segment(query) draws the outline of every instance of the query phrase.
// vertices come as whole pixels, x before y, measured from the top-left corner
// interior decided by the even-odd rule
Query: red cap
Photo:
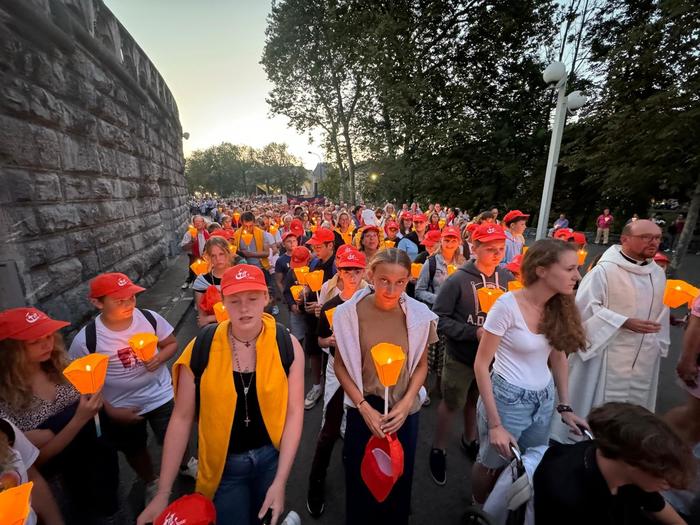
[[[658,252],[654,255],[653,259],[656,263],[661,262],[670,263],[670,259],[662,252]]]
[[[7,339],[26,341],[39,339],[55,332],[62,328],[70,325],[70,323],[51,319],[48,315],[33,307],[22,307],[6,310],[0,313],[0,340]]]
[[[127,275],[120,273],[106,273],[96,276],[90,283],[90,287],[89,298],[100,298],[105,296],[109,296],[118,299],[123,299],[144,291],[146,289],[133,284]]]
[[[296,236],[299,237],[303,235],[304,235],[304,230],[302,221],[299,219],[293,219],[290,224],[289,230]]]
[[[255,266],[247,264],[239,264],[226,270],[223,275],[221,281],[221,295],[231,295],[242,292],[249,291],[268,291],[267,285],[261,269]]]
[[[559,228],[553,235],[554,238],[562,240],[567,241],[573,238],[573,234],[574,234],[573,230],[569,228]]]
[[[399,228],[398,222],[391,220],[385,224],[385,230],[387,231],[390,229],[394,229],[398,230]]]
[[[216,523],[216,510],[212,502],[201,494],[196,493],[183,496],[172,503],[157,517],[153,525],[167,525],[176,524],[199,525],[210,525]]]
[[[421,213],[420,213],[413,216],[413,221],[416,222],[427,222],[428,219],[427,218],[425,214]]]
[[[355,250],[354,246],[347,244],[342,244],[336,251],[336,258],[340,257],[341,256],[346,252],[349,250]]]
[[[479,226],[479,224],[475,223],[471,223],[467,225],[467,230],[469,233],[473,233]]]
[[[289,265],[292,269],[300,267],[307,265],[311,257],[310,251],[304,246],[298,246],[292,250],[291,258]]]
[[[530,214],[526,214],[517,209],[507,212],[503,218],[503,222],[508,226],[511,222],[515,222],[517,220],[530,218]]]
[[[457,227],[451,226],[447,226],[442,229],[441,237],[443,238],[451,236],[459,238],[461,238],[461,234],[459,229]]]
[[[575,243],[580,245],[582,246],[588,243],[585,234],[582,232],[573,232],[572,236],[570,239],[572,238]]]
[[[288,231],[284,233],[281,238],[283,243],[288,237],[298,237],[295,233],[291,231]]]
[[[413,220],[413,216],[411,212],[409,211],[405,211],[400,214],[400,219],[403,220]]]
[[[425,246],[432,246],[440,242],[441,236],[440,231],[436,230],[431,230],[425,234],[422,244]]]
[[[491,223],[483,223],[475,230],[472,236],[473,241],[488,242],[498,240],[505,240],[506,236],[502,227],[499,225]]]
[[[315,230],[312,236],[306,243],[312,245],[312,246],[330,242],[334,242],[335,238],[334,232],[327,228],[320,227]]]
[[[233,231],[221,229],[216,229],[210,233],[210,237],[213,236],[218,236],[222,237],[227,240],[230,240],[233,236]]]
[[[364,253],[356,249],[351,249],[349,250],[345,250],[340,256],[336,256],[336,268],[366,268],[366,257]]]
[[[506,263],[505,268],[514,273],[521,273],[521,268],[523,256],[522,254],[517,254],[507,265]]]
[[[366,225],[361,228],[362,233],[364,233],[370,231],[374,231],[378,233],[379,233],[379,227],[378,227],[374,225]]]

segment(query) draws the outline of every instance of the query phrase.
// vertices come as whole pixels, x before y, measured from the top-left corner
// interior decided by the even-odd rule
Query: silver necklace
[[[239,361],[238,353],[235,348],[237,339],[229,332],[231,344],[235,365],[238,370],[234,371],[234,383],[235,381],[235,373],[238,371],[240,377],[240,381],[243,388],[244,397],[245,417],[244,421],[247,428],[250,422],[247,396],[255,376],[255,369],[252,370],[251,376],[247,385],[245,383],[243,373],[251,373],[247,369],[243,371]],[[248,342],[243,342],[247,348],[250,346],[250,341]]]

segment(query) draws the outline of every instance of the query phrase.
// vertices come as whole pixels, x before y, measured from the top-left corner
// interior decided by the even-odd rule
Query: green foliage
[[[301,165],[301,161],[288,152],[287,144],[271,143],[261,149],[225,143],[205,149],[195,151],[186,159],[185,174],[190,192],[207,192],[222,195],[248,195],[256,192],[256,185],[262,185],[277,192],[298,194],[303,184],[308,178],[308,171]]]

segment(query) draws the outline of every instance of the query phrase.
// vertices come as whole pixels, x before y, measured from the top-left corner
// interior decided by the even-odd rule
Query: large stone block
[[[56,261],[66,257],[73,252],[69,250],[66,238],[62,236],[56,237],[49,237],[25,243],[22,247],[23,249],[25,264],[30,268]]]
[[[33,167],[51,169],[57,169],[60,165],[59,143],[57,133],[53,130],[33,125],[26,121],[15,118],[0,115],[0,163],[10,166]]]
[[[80,284],[82,281],[82,265],[78,259],[74,257],[49,265],[48,272],[51,279],[54,290],[64,290],[70,287]]]
[[[4,208],[11,220],[11,229],[10,240],[18,242],[27,237],[32,237],[40,234],[42,230],[39,226],[41,222],[37,217],[34,208],[29,206],[21,207],[16,205],[14,206],[8,206]]]
[[[83,137],[64,135],[61,141],[61,166],[64,171],[75,172],[81,172],[100,173],[100,165],[98,151],[95,143],[87,140]]]
[[[38,206],[36,209],[37,221],[42,232],[47,233],[54,233],[60,231],[72,229],[81,225],[81,218],[78,211],[74,205],[60,204]]]
[[[85,200],[92,199],[92,194],[90,186],[90,180],[88,176],[72,175],[64,174],[62,177],[63,191],[66,200],[72,201],[79,200]]]
[[[54,173],[31,172],[26,170],[18,170],[8,169],[5,174],[6,180],[11,188],[15,202],[32,201],[57,201],[62,199],[59,177]]]

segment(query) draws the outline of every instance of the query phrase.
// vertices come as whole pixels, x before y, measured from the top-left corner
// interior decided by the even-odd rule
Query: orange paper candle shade
[[[452,275],[457,269],[457,266],[453,264],[449,264],[448,266],[447,264],[447,272],[448,276]]]
[[[158,338],[154,333],[137,333],[130,338],[128,342],[130,346],[138,358],[143,362],[150,361],[156,353]]]
[[[101,390],[104,383],[107,371],[108,358],[105,354],[93,353],[73,361],[64,369],[63,374],[81,394],[94,394]]]
[[[328,321],[331,329],[333,328],[333,320],[334,312],[336,308],[332,308],[325,311],[325,314]]]
[[[229,243],[228,246],[231,255],[235,255],[237,252],[237,248],[233,243]]]
[[[294,268],[294,271],[297,282],[301,285],[302,285],[306,284],[306,276],[309,272],[309,267],[307,266],[301,266],[303,267]]]
[[[290,287],[290,290],[295,301],[299,302],[301,300],[304,287],[303,285],[294,285]]]
[[[190,236],[195,237],[197,236],[198,232],[196,228],[194,226],[190,225],[188,228],[188,233],[189,231]]]
[[[386,240],[385,239],[384,244],[386,248],[391,248],[395,247],[395,241],[390,240]]]
[[[411,266],[411,274],[413,278],[417,279],[420,275],[422,268],[423,265],[419,263],[412,263]]]
[[[253,234],[247,233],[242,233],[241,238],[246,245],[249,247],[253,239]]]
[[[690,304],[700,292],[699,289],[682,280],[668,280],[665,288],[663,300],[664,304],[672,308],[677,308],[686,303]]]
[[[577,251],[578,257],[578,265],[581,266],[584,264],[588,253],[585,249],[581,249]]]
[[[196,259],[190,266],[194,274],[199,276],[205,274],[209,268],[209,264],[205,260],[201,259]]]
[[[8,489],[0,492],[0,522],[3,525],[23,525],[30,513],[30,497],[33,486],[33,482],[28,482],[13,488]]]
[[[311,224],[309,228],[312,233],[316,232],[317,226],[316,224]]]
[[[444,219],[440,219],[438,223],[440,229],[443,229],[446,224],[446,220]]]
[[[234,220],[237,222],[239,221],[241,214],[237,212],[234,212],[233,215]]]
[[[269,231],[270,234],[274,235],[278,232],[278,228],[277,227],[273,225],[274,226],[270,226]]]
[[[483,287],[483,288],[478,289],[477,293],[481,310],[484,312],[488,313],[488,312],[499,297],[504,294],[503,290],[499,289]]]
[[[224,302],[218,302],[213,305],[214,315],[218,324],[224,321],[229,319],[228,313],[223,303]]]
[[[508,290],[512,292],[513,291],[521,289],[524,287],[522,283],[523,282],[521,282],[517,280],[513,280],[508,283]]]
[[[528,250],[530,248],[527,246],[523,246],[522,251],[523,256]]]
[[[310,288],[313,292],[317,292],[321,289],[323,282],[324,274],[323,270],[315,270],[317,271],[310,272],[306,274],[306,283]]]
[[[379,343],[371,348],[371,353],[379,379],[383,386],[387,387],[394,386],[397,382],[405,360],[405,354],[400,346],[389,343]]]

